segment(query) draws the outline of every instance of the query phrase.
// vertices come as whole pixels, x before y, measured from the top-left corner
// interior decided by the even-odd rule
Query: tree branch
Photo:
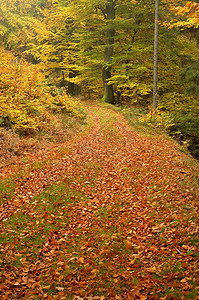
[[[95,6],[96,11],[99,10],[101,11],[105,19],[107,19],[107,17],[106,10],[99,5],[97,6]]]

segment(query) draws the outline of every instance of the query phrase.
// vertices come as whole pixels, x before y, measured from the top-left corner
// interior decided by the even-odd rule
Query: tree
[[[149,68],[144,66],[143,59],[147,52],[152,52],[145,40],[149,41],[149,36],[148,31],[144,28],[144,35],[148,36],[146,40],[143,39],[143,45],[135,42],[141,40],[139,36],[143,27],[142,19],[147,20],[152,17],[151,8],[151,1],[147,5],[146,14],[143,9],[143,1],[137,2],[128,0],[122,1],[87,1],[83,0],[79,2],[72,1],[68,7],[68,14],[74,18],[77,29],[75,35],[76,45],[79,50],[77,54],[76,65],[78,65],[79,73],[73,81],[83,86],[82,91],[89,90],[102,96],[102,91],[99,72],[103,73],[104,93],[105,100],[112,103],[117,102],[124,98],[135,99],[144,96],[151,92],[151,81],[150,88],[148,84],[149,78]],[[134,81],[136,69],[138,72],[138,77]],[[141,72],[146,80],[141,80]]]
[[[179,6],[171,8],[176,17],[177,16],[178,20],[172,20],[169,25],[169,28],[180,28],[181,30],[181,34],[187,36],[191,39],[195,39],[197,43],[198,46],[199,44],[199,4],[197,0],[197,2],[187,1],[184,6]],[[181,78],[184,82],[186,87],[185,88],[185,93],[188,95],[194,95],[198,96],[199,94],[199,82],[198,84],[199,74],[198,69],[199,61],[197,57],[196,59],[192,59],[188,65],[182,70],[181,74]]]
[[[171,23],[171,27],[173,26],[177,27],[192,28],[190,27],[198,28],[199,26],[199,4],[198,2],[188,1],[184,6],[180,6],[176,7],[173,8],[173,12],[177,15],[181,16],[186,17],[186,20],[175,21]]]
[[[12,49],[18,55],[22,55],[31,62],[38,64],[49,80],[49,84],[64,88],[74,96],[79,86],[83,95],[102,98],[104,96],[105,101],[112,103],[137,103],[146,107],[151,103],[153,92],[153,45],[152,41],[154,36],[154,0],[78,0],[60,0],[52,1],[42,0],[32,1],[23,0],[16,6],[15,0],[1,0],[0,8],[4,8],[0,23],[8,29],[6,34],[2,36],[6,47]],[[183,68],[190,65],[194,56],[195,45],[180,34],[178,28],[173,27],[170,31],[159,25],[159,82],[158,86],[160,106],[171,103],[171,89],[173,94],[182,94],[182,87],[179,75]],[[165,20],[169,12],[169,4],[185,5],[186,1],[161,0],[160,4],[159,17],[160,22]],[[2,3],[9,4],[6,8]],[[14,21],[18,18],[18,22]]]
[[[156,109],[157,107],[157,90],[158,74],[157,75],[158,69],[158,19],[159,5],[159,1],[157,0],[155,2],[155,22],[154,39],[154,79],[153,96],[153,108]]]
[[[79,61],[80,63],[86,60],[88,65],[92,62],[96,64],[96,57],[93,56],[94,50],[96,51],[99,46],[104,47],[104,57],[102,62],[102,52],[98,57],[99,63],[102,67],[102,76],[104,88],[104,101],[114,104],[114,96],[113,85],[109,81],[111,77],[112,59],[113,54],[114,42],[115,31],[113,22],[115,19],[116,8],[116,4],[119,0],[106,0],[104,1],[81,1],[77,6],[75,2],[71,1],[71,8],[69,12],[70,13],[75,9],[75,13],[73,13],[77,28],[76,33],[76,44],[79,45],[80,50],[79,55]],[[101,31],[102,36],[96,33]],[[96,23],[100,27],[97,29]],[[103,27],[103,30],[98,29]],[[84,43],[86,38],[86,44]],[[87,70],[88,73],[88,67]]]
[[[23,52],[30,49],[33,44],[39,44],[41,38],[45,38],[48,31],[43,22],[44,16],[44,12],[45,8],[50,8],[50,4],[48,0],[23,0],[19,1],[9,0],[2,0],[0,3],[0,41],[3,46],[7,49],[14,51],[20,56]],[[36,57],[32,56],[31,59],[37,61]]]
[[[104,11],[104,15],[106,20],[107,20],[106,39],[106,45],[104,55],[103,77],[104,89],[104,101],[113,104],[115,104],[114,98],[113,85],[109,83],[109,81],[111,77],[111,68],[113,52],[114,38],[115,34],[115,30],[112,22],[111,21],[115,19],[115,11],[116,1],[111,0],[107,0],[105,5],[106,7]]]

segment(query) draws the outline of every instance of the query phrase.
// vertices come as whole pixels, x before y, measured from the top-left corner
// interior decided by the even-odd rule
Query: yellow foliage
[[[53,123],[54,116],[53,118],[52,112],[61,112],[73,115],[78,118],[85,118],[85,113],[83,107],[77,100],[74,100],[66,95],[53,97],[47,90],[45,83],[43,74],[38,69],[36,66],[30,65],[23,61],[19,61],[9,52],[0,49],[0,122],[0,126],[5,126],[10,127],[20,133],[30,134],[42,129],[47,130]]]
[[[171,28],[176,27],[180,27],[181,29],[190,28],[198,28],[199,24],[199,3],[193,2],[194,1],[189,1],[183,6],[179,6],[177,7],[173,6],[172,10],[175,14],[186,18],[186,20],[178,20],[180,21],[173,20],[172,22],[168,23],[167,22],[163,23],[163,24],[171,29]]]
[[[158,110],[154,111],[155,110],[150,110],[148,114],[139,118],[139,120],[141,123],[145,123],[153,127],[154,128],[166,130],[166,131],[173,126],[173,121],[169,115],[169,113]]]
[[[51,102],[50,100],[49,108],[55,112],[63,112],[69,114],[78,118],[83,119],[85,118],[85,111],[83,106],[78,100],[71,97],[65,94],[65,95],[53,97],[51,95]]]

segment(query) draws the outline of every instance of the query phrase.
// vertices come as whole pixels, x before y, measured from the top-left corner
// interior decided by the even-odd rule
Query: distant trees
[[[197,44],[196,46],[198,49],[199,41],[199,2],[188,1],[184,5],[175,7],[174,6],[173,11],[178,18],[177,20],[171,20],[168,26],[170,29],[174,27],[176,28],[180,28],[182,33],[186,36],[191,39],[195,39]],[[181,79],[185,84],[185,95],[194,95],[199,96],[199,61],[197,56],[190,60],[189,63],[184,68],[181,73]]]
[[[38,65],[45,75],[50,85],[54,85],[65,88],[70,94],[75,95],[81,90],[82,94],[88,97],[93,95],[101,98],[110,103],[137,103],[146,107],[152,102],[153,88],[153,49],[154,27],[154,0],[84,0],[78,1],[72,0],[68,1],[64,0],[51,1],[47,0],[23,0],[19,2],[12,0],[2,0],[0,4],[0,42],[7,49],[11,49],[17,56],[22,56],[30,62]],[[198,48],[192,36],[197,37],[197,28],[186,27],[186,34],[182,34],[172,21],[175,17],[169,9],[175,5],[181,5],[174,12],[183,18],[185,9],[187,17],[196,20],[197,5],[183,0],[176,1],[170,0],[162,0],[160,4],[159,15],[160,24],[159,29],[159,81],[158,90],[159,94],[158,101],[160,107],[174,107],[183,96],[182,78],[184,78],[189,91],[188,78],[190,79],[190,68],[188,74],[182,70],[190,67],[196,60],[198,53]],[[172,27],[170,31],[161,25],[166,21]],[[182,71],[184,77],[179,77]]]
[[[0,0],[0,45],[7,50],[11,50],[18,59],[22,58],[30,64],[37,65],[38,74],[43,74],[48,83],[48,87],[55,87],[64,89],[68,94],[75,95],[81,91],[82,95],[93,99],[100,98],[109,103],[115,104],[138,105],[146,108],[152,104],[153,93],[154,49],[154,0],[28,0]],[[159,27],[158,82],[158,109],[169,113],[178,125],[174,130],[178,131],[180,124],[188,124],[188,120],[197,120],[199,111],[198,102],[198,74],[199,40],[198,1],[174,0],[160,0],[159,5]],[[189,126],[182,126],[182,131],[195,142],[199,138]],[[26,80],[22,85],[24,90],[30,91]],[[32,98],[23,96],[23,100],[32,103]],[[1,105],[5,107],[5,97],[1,96]],[[6,115],[0,122],[8,120]],[[15,96],[10,98],[9,101],[16,100]],[[11,113],[8,119],[12,119]],[[28,119],[24,116],[23,121]],[[198,128],[197,121],[195,127]]]
[[[103,96],[105,101],[112,103],[117,103],[126,98],[128,101],[134,97],[134,101],[141,96],[151,93],[151,81],[149,86],[143,81],[139,80],[141,72],[146,73],[146,66],[143,62],[143,58],[146,52],[150,51],[146,41],[141,45],[134,43],[140,40],[141,28],[143,28],[142,19],[149,16],[153,20],[152,15],[149,11],[143,12],[143,5],[142,1],[136,6],[134,1],[127,0],[125,1],[117,0],[119,1],[82,1],[78,3],[71,1],[69,8],[69,15],[73,16],[77,29],[75,33],[75,37],[76,45],[79,49],[76,61],[78,63],[79,73],[74,80],[83,86],[83,91],[88,90],[93,93]],[[102,74],[104,88],[103,92],[101,78],[100,73]],[[136,68],[139,74],[136,81]],[[144,28],[144,34],[147,32]]]

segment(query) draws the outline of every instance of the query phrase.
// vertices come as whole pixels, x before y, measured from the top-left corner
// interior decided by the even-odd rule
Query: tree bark
[[[159,5],[159,1],[157,0],[155,0],[155,22],[154,39],[154,75],[153,92],[153,108],[156,109],[157,107],[157,91],[158,73],[158,21]]]
[[[78,96],[80,92],[80,87],[76,84],[72,82],[69,81],[68,84],[68,91],[69,95],[74,96]],[[75,78],[77,76],[77,72],[76,72],[72,70],[70,70],[69,73],[69,78]]]
[[[115,2],[112,0],[107,0],[106,5],[106,15],[107,23],[106,42],[106,46],[104,54],[103,78],[104,88],[104,98],[105,102],[112,104],[115,104],[114,97],[113,86],[112,84],[108,84],[108,81],[111,77],[111,69],[113,50],[115,31],[111,22],[111,20],[115,20]]]

